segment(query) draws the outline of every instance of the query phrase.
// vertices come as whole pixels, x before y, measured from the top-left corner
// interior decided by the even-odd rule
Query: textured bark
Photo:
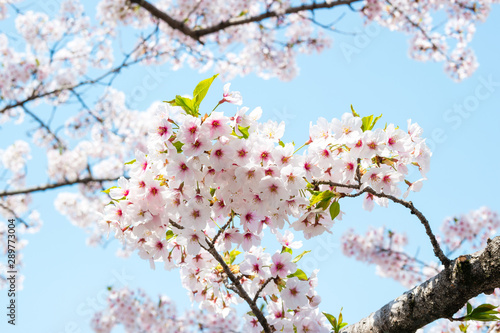
[[[406,292],[402,295],[360,321],[344,328],[340,333],[371,332],[389,333],[394,332],[414,332],[418,329],[440,318],[450,318],[465,305],[468,300],[482,293],[490,293],[496,288],[500,287],[500,236],[488,242],[485,249],[470,255],[461,256],[453,261],[450,265],[434,277]]]

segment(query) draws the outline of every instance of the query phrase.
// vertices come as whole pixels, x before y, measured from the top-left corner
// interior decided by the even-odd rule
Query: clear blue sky
[[[245,107],[263,107],[263,119],[286,120],[285,141],[303,142],[307,139],[309,122],[321,116],[330,119],[349,111],[351,103],[360,114],[383,114],[383,122],[395,123],[405,128],[409,118],[423,126],[425,137],[434,140],[434,153],[428,178],[421,192],[411,195],[410,199],[428,218],[436,232],[445,216],[467,212],[485,205],[498,211],[498,187],[500,183],[495,173],[500,162],[498,129],[500,125],[500,66],[498,62],[500,51],[500,11],[496,7],[489,19],[479,26],[473,44],[481,66],[472,77],[461,83],[454,83],[443,73],[442,64],[420,63],[409,59],[407,55],[408,37],[381,29],[349,62],[340,49],[341,42],[356,45],[354,37],[336,34],[332,48],[320,55],[304,56],[299,58],[300,75],[289,83],[274,79],[265,81],[253,75],[232,80],[232,88],[242,93]],[[34,207],[41,211],[44,225],[40,232],[28,238],[30,243],[24,251],[24,289],[18,298],[18,324],[14,329],[1,320],[0,332],[90,332],[88,324],[93,308],[102,309],[101,300],[108,285],[142,287],[154,298],[161,293],[175,299],[179,308],[188,308],[190,304],[186,291],[181,286],[178,271],[150,270],[148,263],[134,255],[128,259],[117,258],[114,253],[118,245],[116,241],[107,248],[88,248],[85,244],[85,234],[56,212],[52,203],[58,191],[35,194]],[[339,247],[341,234],[350,226],[363,233],[369,225],[380,226],[385,225],[394,230],[406,232],[410,237],[410,252],[418,251],[421,259],[432,258],[432,252],[422,226],[404,209],[391,204],[388,209],[377,207],[370,213],[361,210],[361,198],[342,202],[342,209],[347,215],[333,227],[333,233],[304,243],[304,249],[311,249],[310,262],[320,270],[318,291],[322,297],[322,310],[336,315],[342,306],[345,322],[355,322],[401,294],[405,289],[391,280],[376,277],[373,266],[366,266],[343,256]],[[176,94],[190,93],[197,82],[214,74],[210,72],[199,74],[188,68],[174,72],[162,67],[160,76],[161,84],[135,105],[138,109],[145,109],[152,101],[168,99]],[[489,96],[478,103],[469,114],[453,114],[454,105],[462,105],[470,100],[485,79],[497,82]],[[140,66],[123,74],[118,86],[128,94],[148,73]],[[2,128],[2,147],[18,138],[26,138],[14,124]],[[204,104],[207,108],[219,99],[223,84],[219,80],[212,87]],[[341,24],[343,30],[364,30],[361,20],[350,15]],[[31,179],[33,184],[47,181],[43,168],[35,173],[39,179]],[[0,291],[0,304],[3,309],[7,301],[5,291]],[[118,281],[117,275],[126,278]]]

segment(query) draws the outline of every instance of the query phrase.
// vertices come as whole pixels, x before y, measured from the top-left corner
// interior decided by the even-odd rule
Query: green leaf
[[[354,117],[360,117],[360,115],[356,113],[356,112],[353,107],[351,103],[351,110]]]
[[[291,254],[292,254],[292,249],[288,247],[284,246],[283,245],[281,253],[287,252]]]
[[[324,315],[328,320],[332,326],[333,328],[337,326],[337,322],[336,318],[332,315],[324,312],[322,312]]]
[[[240,139],[247,139],[249,137],[249,133],[248,131],[250,127],[251,126],[246,127],[242,127],[238,125],[238,129],[242,135],[241,136],[235,133],[237,132],[233,129],[231,135],[238,137]]]
[[[338,201],[334,201],[330,206],[329,212],[330,212],[331,219],[333,220],[339,215],[340,211],[340,205]]]
[[[105,190],[101,191],[102,192],[108,194],[109,194],[111,189],[118,188],[117,186],[113,186]]]
[[[182,142],[178,141],[174,142],[173,144],[177,151],[177,153],[182,153],[183,149],[182,151],[182,147],[184,144]]]
[[[362,128],[363,132],[368,130],[372,130],[377,122],[382,116],[382,113],[381,115],[375,118],[374,117],[373,115],[372,115],[365,117],[362,118],[362,125],[361,130]]]
[[[373,119],[373,115],[369,115],[371,116],[363,117],[362,120],[362,126],[361,128],[363,132],[368,130],[371,128],[369,128]]]
[[[312,251],[308,250],[303,252],[302,253],[295,257],[292,261],[294,263],[298,262],[304,255]]]
[[[192,99],[178,95],[177,95],[174,100],[166,102],[173,106],[178,106],[182,107],[186,114],[191,115],[195,117],[198,117],[199,115],[194,105],[194,101]]]
[[[279,144],[281,147],[285,147],[285,143],[283,141],[279,140]]]
[[[329,190],[326,190],[313,195],[310,200],[310,204],[311,206],[319,202],[324,201],[328,201],[332,198],[336,196],[336,194]]]
[[[134,159],[130,161],[125,163],[125,165],[129,165],[135,163],[136,161],[136,159]]]
[[[230,257],[229,264],[233,264],[233,263],[238,255],[242,253],[241,252],[236,250],[237,249],[232,250],[229,254],[229,259]]]
[[[378,120],[382,117],[382,113],[381,115],[375,118],[372,123],[369,129],[371,129],[369,130],[373,129]]]
[[[308,280],[307,275],[300,269],[296,269],[298,270],[294,273],[287,276],[287,278],[297,277],[299,280],[306,281]]]
[[[173,231],[171,230],[167,230],[166,235],[166,240],[169,241],[174,235]]]
[[[239,131],[243,134],[242,135],[241,137],[245,139],[248,139],[249,135],[249,130],[250,126],[246,127],[243,127],[238,125],[238,127]]]
[[[472,314],[476,313],[489,312],[494,309],[498,307],[490,304],[488,304],[486,303],[479,306],[472,311]],[[499,312],[495,311],[493,312],[497,312],[497,313]]]
[[[214,80],[219,74],[217,74],[209,78],[204,80],[198,83],[193,92],[193,96],[194,104],[195,109],[198,109],[202,101],[205,97],[210,87]]]
[[[216,191],[216,189],[214,188],[210,188],[210,195],[213,197]]]
[[[482,304],[476,308],[471,311],[472,307],[468,302],[467,307],[467,315],[462,319],[465,321],[471,320],[480,321],[499,321],[500,318],[495,315],[500,314],[500,311],[494,310],[498,307],[490,304]]]

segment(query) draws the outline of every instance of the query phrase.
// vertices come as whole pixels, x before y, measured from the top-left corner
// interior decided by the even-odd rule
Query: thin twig
[[[242,286],[239,280],[231,271],[231,270],[224,260],[215,248],[214,244],[207,238],[205,238],[205,241],[208,246],[207,249],[203,246],[216,260],[222,267],[224,271],[234,286],[237,290],[237,294],[243,299],[245,300],[250,307],[253,313],[256,317],[263,328],[265,333],[271,333],[270,327],[264,315],[261,310],[257,306],[255,301],[251,299],[251,298]]]
[[[255,304],[257,300],[259,296],[259,295],[267,285],[270,282],[274,280],[274,278],[270,277],[264,283],[258,290],[255,295],[253,299],[253,301]]]

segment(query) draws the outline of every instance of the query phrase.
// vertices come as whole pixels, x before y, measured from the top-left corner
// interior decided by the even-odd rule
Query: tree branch
[[[215,248],[213,243],[207,238],[205,240],[209,248],[202,247],[206,250],[211,254],[222,267],[224,271],[228,277],[231,281],[238,294],[249,306],[263,328],[264,333],[271,333],[271,330],[264,315],[263,314],[256,304],[256,301],[251,298],[245,290],[241,284],[239,279],[232,273],[230,268]]]
[[[414,207],[413,203],[410,201],[406,201],[398,198],[392,195],[386,194],[382,192],[376,192],[372,187],[366,186],[360,191],[354,194],[348,194],[342,193],[342,196],[347,197],[355,197],[359,196],[364,193],[369,193],[377,197],[386,198],[405,207],[409,209],[412,214],[416,215],[423,225],[430,240],[433,247],[433,250],[436,256],[440,260],[443,265],[448,266],[450,263],[450,259],[448,259],[441,249],[437,240],[430,227],[429,221],[426,218],[418,209]],[[313,181],[312,184],[315,185],[328,185],[334,187],[340,187],[356,189],[360,189],[363,184],[353,185],[336,183],[329,181]]]
[[[182,22],[173,18],[149,2],[144,0],[130,0],[131,3],[134,3],[142,7],[155,17],[163,21],[172,28],[181,32],[202,44],[201,37],[221,31],[229,27],[242,25],[250,23],[259,22],[269,18],[273,18],[306,11],[312,11],[320,9],[327,9],[343,5],[351,6],[354,2],[359,2],[362,0],[341,0],[329,2],[305,4],[300,6],[290,7],[283,12],[273,11],[268,11],[255,16],[245,17],[246,16],[236,17],[223,21],[216,25],[204,28],[194,30],[190,28]]]
[[[362,190],[365,192],[373,194],[374,196],[387,198],[396,203],[398,203],[409,209],[412,214],[416,215],[423,225],[430,240],[435,254],[440,260],[443,265],[447,266],[452,262],[444,254],[437,241],[437,240],[432,231],[429,223],[425,216],[415,207],[411,201],[402,200],[394,196],[383,193],[383,192],[379,193],[374,190],[370,187],[367,187]]]
[[[42,185],[43,186],[38,186],[22,189],[8,191],[0,192],[0,197],[16,195],[21,194],[28,194],[28,193],[44,191],[51,189],[77,184],[86,184],[92,182],[117,181],[119,177],[113,178],[98,178],[86,177],[82,178],[72,181],[67,181],[58,183]]]
[[[453,261],[440,273],[420,285],[413,288],[360,321],[343,329],[341,333],[365,332],[378,333],[414,332],[418,329],[440,318],[450,318],[465,305],[468,300],[482,293],[488,292],[500,286],[500,240],[500,236],[488,241],[486,248],[471,255],[461,256]]]

